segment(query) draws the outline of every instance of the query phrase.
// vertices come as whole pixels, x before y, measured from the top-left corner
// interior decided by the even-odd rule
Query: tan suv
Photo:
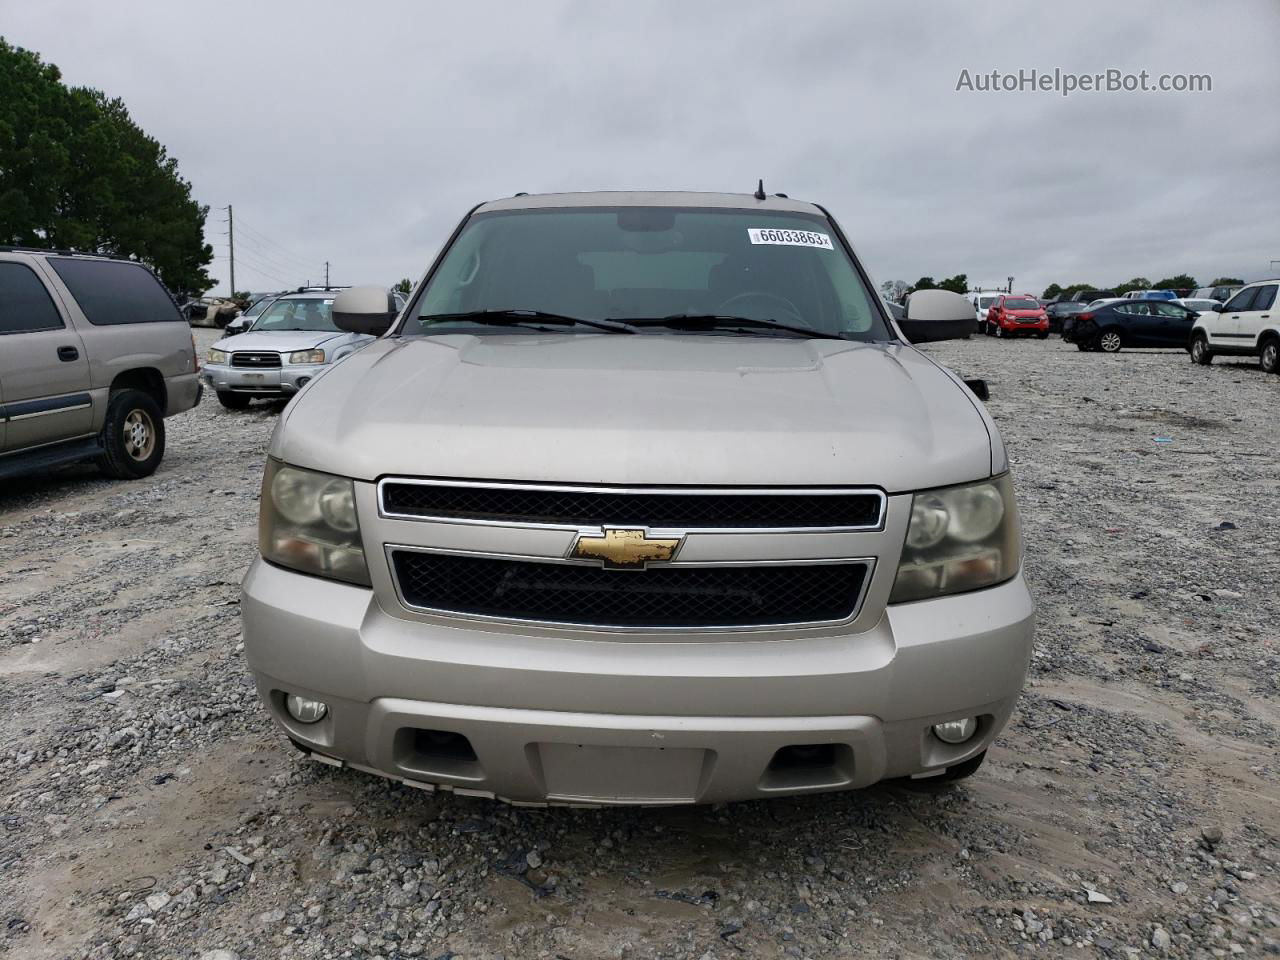
[[[337,328],[381,337],[309,381],[282,414],[268,451],[260,517],[260,551],[243,584],[244,651],[266,708],[285,734],[319,761],[387,775],[410,784],[527,803],[650,804],[701,803],[850,789],[901,776],[945,782],[973,774],[1015,707],[1031,652],[1034,605],[1022,574],[1020,533],[1008,458],[996,426],[972,389],[912,344],[970,334],[973,306],[952,291],[917,290],[893,321],[836,223],[819,205],[758,194],[601,193],[519,196],[482,205],[468,214],[402,311],[376,286],[342,291],[331,306]]]
[[[145,477],[156,470],[165,448],[164,418],[195,407],[201,394],[193,336],[169,293],[148,268],[136,262],[42,250],[0,247],[0,479],[82,460],[94,460],[106,475],[123,479]]]

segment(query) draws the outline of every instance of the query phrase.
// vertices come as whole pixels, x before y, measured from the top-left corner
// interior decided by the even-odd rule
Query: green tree
[[[1135,290],[1143,290],[1152,289],[1151,283],[1147,278],[1141,277],[1137,277],[1111,288],[1119,295]]]
[[[1068,299],[1077,292],[1083,290],[1094,290],[1098,288],[1095,285],[1086,283],[1075,283],[1067,286],[1061,289],[1060,296],[1061,299]]]
[[[407,296],[412,290],[413,284],[409,278],[403,278],[394,286],[394,290],[404,294]]]
[[[1041,299],[1046,300],[1059,296],[1062,292],[1062,288],[1057,283],[1053,283],[1046,287],[1041,296]]]
[[[1197,284],[1194,278],[1186,274],[1180,274],[1169,278],[1163,279],[1154,284],[1151,289],[1165,290],[1196,289]]]
[[[954,292],[962,295],[968,292],[968,282],[966,274],[962,273],[946,279],[938,283],[938,288]]]
[[[936,289],[936,285],[932,277],[921,277],[911,289],[913,290]]]
[[[1244,281],[1238,278],[1220,277],[1211,281],[1208,286],[1212,287],[1216,286],[1239,285],[1243,285]]]
[[[89,88],[65,86],[57,66],[43,63],[37,54],[11,45],[0,37],[0,243],[61,248],[133,258],[151,265],[172,292],[197,295],[215,284],[206,271],[213,258],[212,248],[204,242],[203,231],[208,209],[191,198],[191,185],[179,176],[176,159],[132,121],[123,102]]]

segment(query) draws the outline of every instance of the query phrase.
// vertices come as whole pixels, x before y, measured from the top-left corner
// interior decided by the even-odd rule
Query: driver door
[[[1230,347],[1240,346],[1243,341],[1241,326],[1241,318],[1251,308],[1255,295],[1260,288],[1254,287],[1247,287],[1233,296],[1222,309],[1219,322],[1210,338],[1211,343],[1215,341],[1220,345]]]

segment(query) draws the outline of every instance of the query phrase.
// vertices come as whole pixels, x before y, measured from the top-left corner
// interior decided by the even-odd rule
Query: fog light
[[[285,703],[287,711],[292,718],[300,723],[308,724],[320,721],[327,714],[327,705],[323,702],[291,694],[286,697]]]
[[[946,743],[956,745],[964,743],[973,737],[978,727],[977,717],[971,717],[937,724],[933,725],[933,732],[939,739]]]

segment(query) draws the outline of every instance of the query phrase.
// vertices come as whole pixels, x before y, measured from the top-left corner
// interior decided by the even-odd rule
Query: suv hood
[[[332,367],[309,385],[284,412],[269,453],[292,464],[369,481],[388,475],[605,484],[718,485],[871,485],[898,492],[964,482],[992,475],[993,449],[986,419],[963,384],[908,345],[709,335],[501,335],[384,339]]]
[[[213,348],[229,352],[240,351],[260,351],[289,352],[316,348],[333,339],[344,336],[343,331],[252,331],[227,337],[213,344]]]

